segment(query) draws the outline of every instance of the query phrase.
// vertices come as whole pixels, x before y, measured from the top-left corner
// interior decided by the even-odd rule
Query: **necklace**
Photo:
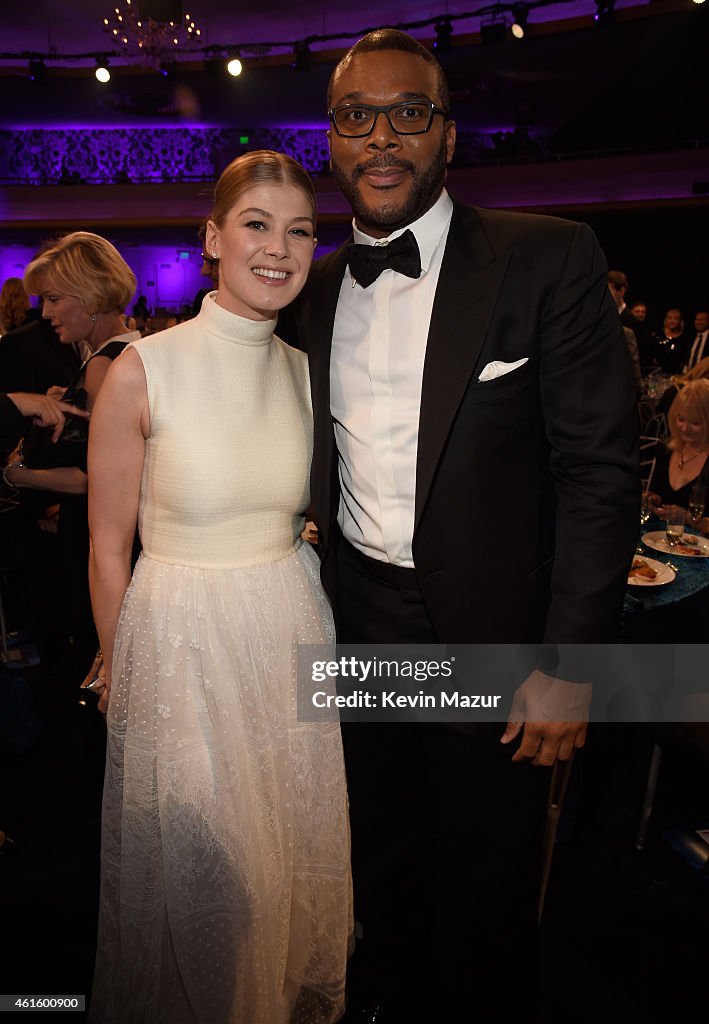
[[[684,447],[678,454],[678,461],[680,470],[685,467],[684,466],[700,456],[703,452],[703,450],[698,451],[693,455],[688,458],[684,458],[683,451],[684,453]]]

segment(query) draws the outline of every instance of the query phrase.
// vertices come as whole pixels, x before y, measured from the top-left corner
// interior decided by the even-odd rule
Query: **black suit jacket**
[[[634,332],[637,343],[641,367],[651,366],[653,357],[653,347],[651,331],[647,321],[640,321],[626,307],[621,314],[621,322],[623,326],[629,328]]]
[[[553,218],[482,210],[455,204],[431,317],[423,376],[417,462],[414,559],[427,607],[441,642],[603,642],[616,640],[628,568],[637,537],[639,491],[636,412],[629,358],[617,312],[606,286],[606,261],[589,227]],[[339,488],[329,386],[331,339],[339,291],[346,265],[345,246],[316,263],[295,311],[299,342],[309,355],[315,426],[311,489],[323,547],[323,581],[336,607],[335,545]],[[477,378],[491,360],[510,362],[526,358],[524,366],[483,384]]]
[[[62,343],[47,320],[41,319],[29,323],[5,335],[0,341],[0,389],[5,392],[31,392],[44,394],[53,385],[65,386],[71,383],[82,362],[71,345]]]

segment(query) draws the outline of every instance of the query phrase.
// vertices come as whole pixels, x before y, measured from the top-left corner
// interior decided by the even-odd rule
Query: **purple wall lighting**
[[[191,308],[195,295],[202,289],[210,286],[209,280],[200,274],[202,262],[200,248],[196,245],[192,248],[163,245],[127,245],[118,243],[117,247],[137,277],[136,296],[145,293],[149,307],[153,310],[160,309],[178,313],[185,307]],[[24,245],[12,245],[4,248],[0,245],[0,286],[9,277],[22,277],[26,266],[36,254],[36,247]],[[127,311],[130,315],[135,297],[128,304]]]

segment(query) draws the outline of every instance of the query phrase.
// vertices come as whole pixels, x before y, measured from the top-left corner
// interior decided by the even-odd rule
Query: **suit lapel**
[[[309,286],[305,347],[308,353],[314,418],[314,449],[312,471],[312,497],[318,515],[323,544],[327,546],[330,524],[337,515],[338,503],[337,499],[338,489],[334,434],[330,406],[330,359],[335,318],[340,289],[346,266],[346,244],[319,262],[314,269],[312,282]]]
[[[312,282],[309,286],[308,298],[307,337],[303,338],[310,362],[311,382],[313,390],[313,399],[321,409],[330,413],[329,372],[333,330],[340,289],[346,266],[346,250],[344,245],[319,262],[314,268]]]
[[[477,364],[501,284],[511,255],[509,251],[495,252],[483,229],[480,217],[475,209],[455,204],[433,306],[424,365],[418,439],[415,530],[419,524],[433,481],[438,463],[456,414]]]

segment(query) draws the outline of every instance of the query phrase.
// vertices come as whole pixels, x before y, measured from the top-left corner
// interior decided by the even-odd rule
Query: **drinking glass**
[[[693,526],[704,516],[706,504],[706,489],[701,482],[696,482],[693,487],[689,499],[688,510]]]
[[[672,548],[681,541],[684,532],[686,512],[683,508],[676,506],[669,506],[666,511],[666,536],[668,544]]]
[[[644,527],[652,515],[652,508],[649,502],[649,491],[643,491],[641,496],[640,517],[640,528]],[[642,554],[644,553],[641,541],[642,539],[642,532],[636,548],[636,554]]]

